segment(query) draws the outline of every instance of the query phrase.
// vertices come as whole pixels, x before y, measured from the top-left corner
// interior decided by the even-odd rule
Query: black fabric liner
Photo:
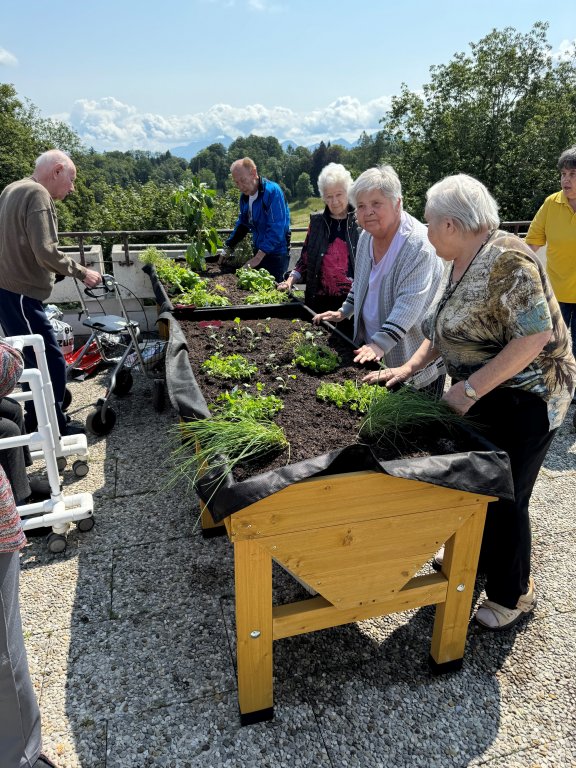
[[[369,445],[357,443],[237,482],[229,472],[224,478],[220,469],[210,470],[197,481],[196,489],[199,496],[208,506],[214,522],[219,522],[232,514],[301,480],[325,475],[369,470],[378,471],[395,477],[425,482],[448,488],[513,500],[514,494],[508,455],[475,432],[467,427],[462,433],[470,450],[452,454],[383,461],[378,460]],[[169,324],[169,339],[166,357],[167,385],[171,403],[183,419],[207,418],[211,415],[189,360],[187,343],[181,327],[169,309],[170,303],[152,267],[146,266],[142,269],[150,275],[157,300],[161,311],[160,318]],[[248,318],[284,315],[286,305],[245,306],[195,309],[194,320],[215,319],[227,319],[226,315]],[[288,305],[291,316],[309,317],[313,312],[303,305]]]

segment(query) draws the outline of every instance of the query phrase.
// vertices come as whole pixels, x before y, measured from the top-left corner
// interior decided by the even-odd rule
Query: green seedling
[[[238,354],[221,357],[217,355],[213,355],[201,365],[202,371],[215,378],[240,381],[250,379],[253,375],[257,373],[257,366],[251,363],[244,357]]]

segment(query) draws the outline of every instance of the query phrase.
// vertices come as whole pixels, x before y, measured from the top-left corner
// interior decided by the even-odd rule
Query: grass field
[[[299,201],[289,204],[291,220],[291,225],[292,229],[299,228],[307,228],[309,224],[309,220],[310,214],[324,209],[324,204],[321,198],[314,197],[306,198],[306,201]]]

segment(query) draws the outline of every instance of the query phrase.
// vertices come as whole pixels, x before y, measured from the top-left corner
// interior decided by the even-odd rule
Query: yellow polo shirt
[[[576,213],[572,208],[563,191],[548,196],[531,223],[525,242],[530,245],[547,246],[546,253],[547,269],[554,293],[558,301],[568,303],[576,303]]]

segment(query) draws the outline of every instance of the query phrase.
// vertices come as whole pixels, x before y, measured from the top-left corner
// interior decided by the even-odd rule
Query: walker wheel
[[[75,460],[72,466],[72,470],[76,477],[81,478],[86,476],[89,471],[89,467],[87,462],[83,460]]]
[[[87,416],[86,426],[94,435],[103,436],[109,434],[112,430],[116,422],[116,413],[110,406],[106,410],[106,421],[103,420],[102,415],[102,409],[98,408]]]
[[[164,380],[160,379],[155,379],[153,383],[152,399],[154,410],[159,413],[163,411],[165,406],[165,384]]]
[[[130,391],[133,385],[133,377],[131,371],[127,369],[121,369],[117,373],[113,390],[113,393],[118,397],[126,396]]]
[[[67,541],[64,535],[52,532],[47,539],[47,547],[49,552],[55,554],[59,554],[64,552],[67,545]]]
[[[86,532],[92,529],[95,523],[94,518],[91,516],[77,521],[76,525],[78,530],[81,532]]]
[[[65,469],[65,468],[67,464],[67,458],[62,456],[63,457],[57,457],[57,467],[60,473],[61,472]]]

